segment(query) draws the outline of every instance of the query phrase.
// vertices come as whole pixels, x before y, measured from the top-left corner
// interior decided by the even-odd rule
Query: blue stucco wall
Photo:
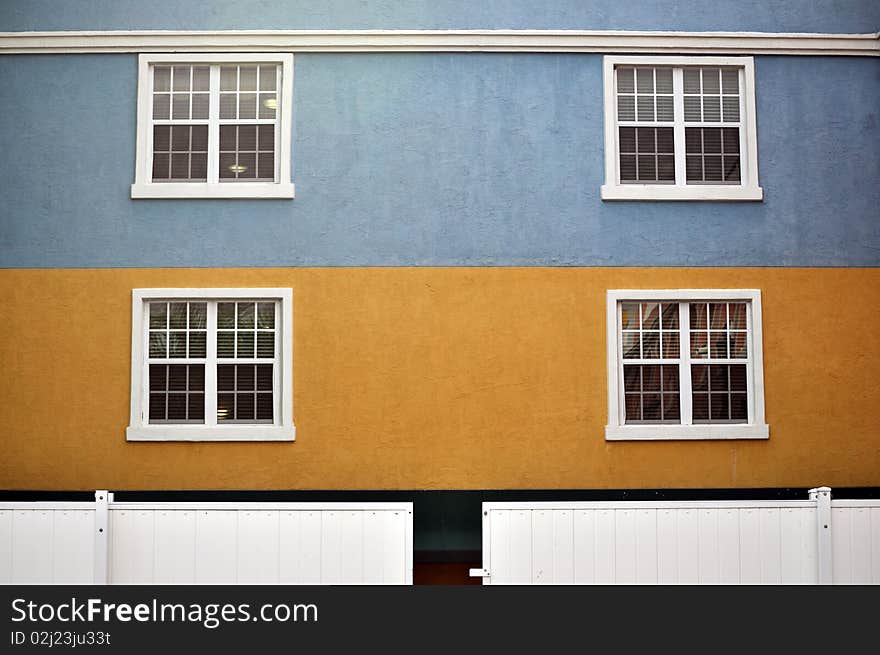
[[[880,59],[835,57],[756,57],[760,181],[766,196],[761,203],[602,203],[598,193],[604,177],[601,56],[569,54],[422,54],[301,54],[295,59],[293,171],[296,200],[130,200],[129,189],[135,171],[136,55],[50,55],[0,56],[0,267],[493,265],[676,266],[878,266],[880,257]]]
[[[1,0],[0,5],[0,30],[17,31],[61,30],[214,29],[592,29],[802,32],[872,32],[880,28],[880,4],[875,0],[739,0],[735,2],[708,2],[704,0],[554,0],[539,3],[532,0],[416,0],[213,0],[209,2],[183,0]]]

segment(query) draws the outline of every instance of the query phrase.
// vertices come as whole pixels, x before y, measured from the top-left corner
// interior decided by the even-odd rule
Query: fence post
[[[95,495],[95,522],[94,545],[94,584],[108,584],[108,551],[109,529],[109,503],[111,495],[108,490],[96,490]]]
[[[827,585],[833,583],[833,566],[831,508],[831,487],[818,487],[809,491],[810,500],[816,501],[817,542],[818,584]]]

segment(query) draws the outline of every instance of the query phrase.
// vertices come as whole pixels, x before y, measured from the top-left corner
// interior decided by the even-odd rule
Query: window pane
[[[164,66],[154,66],[153,90],[154,92],[163,91],[170,91],[170,83],[171,71],[170,67]]]
[[[618,96],[617,100],[618,114],[618,121],[634,121],[636,117],[635,110],[635,96]]]
[[[235,303],[225,302],[220,302],[218,305],[217,318],[218,324],[218,328],[235,328]]]
[[[185,331],[181,331],[179,332],[170,332],[168,337],[169,351],[168,357],[172,358],[182,358],[186,357],[186,344],[187,340]]]
[[[237,303],[238,317],[237,327],[240,329],[254,329],[254,318],[255,304],[251,302]]]
[[[193,421],[203,421],[205,413],[204,402],[205,397],[204,394],[188,394],[188,420]]]
[[[169,393],[167,397],[167,419],[170,421],[182,421],[186,420],[187,406],[187,394],[183,393]]]
[[[664,358],[678,358],[680,355],[680,338],[678,332],[664,331],[662,334],[662,350]]]
[[[637,392],[641,391],[641,373],[642,367],[639,365],[624,365],[624,389],[628,392],[632,391]]]
[[[257,357],[262,358],[269,358],[274,357],[274,340],[275,336],[274,332],[259,332],[257,335]]]
[[[644,365],[641,367],[642,371],[642,391],[661,391],[661,385],[662,375],[661,366],[657,365]]]
[[[194,94],[192,97],[192,119],[209,119],[209,94]]]
[[[173,66],[173,84],[172,89],[175,91],[190,91],[190,84],[191,66]]]
[[[259,68],[259,86],[260,90],[271,91],[276,89],[276,82],[277,66],[273,65],[261,65]]]
[[[167,303],[149,303],[150,318],[149,327],[152,328],[167,328]]]
[[[206,332],[201,331],[190,332],[189,339],[189,356],[198,358],[205,357],[207,353],[206,342]]]
[[[642,416],[641,411],[641,396],[638,394],[631,395],[627,394],[625,397],[625,421],[628,422],[641,420]]]
[[[173,391],[187,391],[187,366],[183,365],[171,365],[167,367],[168,369],[168,390]]]
[[[640,358],[640,344],[639,333],[623,333],[622,338],[622,347],[624,359],[636,359]]]
[[[235,416],[235,394],[224,394],[220,393],[217,398],[217,421],[220,422],[228,420],[234,420]]]
[[[662,419],[661,406],[662,395],[658,394],[643,394],[642,399],[642,419],[648,421],[658,421]]]
[[[679,367],[676,365],[666,365],[662,367],[663,375],[663,392],[678,391],[679,389]]]
[[[237,350],[236,357],[254,357],[254,334],[251,332],[239,332],[237,335]]]
[[[250,93],[243,93],[239,95],[239,103],[238,108],[239,110],[238,119],[255,119],[257,114],[256,109],[256,102],[257,98],[256,94]]]
[[[149,337],[149,356],[152,357],[162,358],[167,357],[167,349],[166,332],[157,332],[151,331]]]
[[[254,365],[248,364],[244,365],[236,365],[236,391],[253,391],[255,388],[255,374]]]
[[[235,365],[217,365],[217,380],[218,390],[223,391],[235,391]]]
[[[261,393],[257,395],[257,412],[256,419],[259,421],[272,421],[274,418],[273,395],[270,393]]]
[[[621,304],[621,311],[622,329],[638,329],[640,320],[639,305],[638,303],[631,303],[625,302]]]
[[[224,358],[231,358],[235,356],[234,351],[235,337],[235,333],[231,331],[219,331],[217,337],[217,357]]]
[[[236,420],[255,420],[255,395],[252,393],[242,394],[236,394]]]
[[[617,69],[617,87],[618,93],[634,93],[635,88],[634,85],[634,69],[621,67]]]
[[[260,364],[256,366],[256,378],[257,390],[264,391],[269,391],[273,390],[273,365],[269,364]]]
[[[659,332],[644,332],[642,336],[642,357],[646,359],[658,359],[660,356]]]
[[[236,94],[230,94],[220,93],[219,112],[219,119],[235,119],[237,116],[237,98]]]
[[[149,391],[163,391],[167,390],[167,386],[166,365],[149,365]]]
[[[679,305],[676,303],[662,303],[662,328],[665,330],[677,330],[679,325]]]
[[[641,306],[642,316],[642,329],[649,330],[659,329],[660,325],[660,306],[656,303],[646,303]]]
[[[164,93],[166,94],[154,94],[153,101],[152,115],[154,120],[167,120],[170,118],[171,98],[170,94]]]

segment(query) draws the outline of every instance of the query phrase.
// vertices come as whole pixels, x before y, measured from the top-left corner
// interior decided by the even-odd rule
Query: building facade
[[[531,4],[309,2],[176,4],[6,2],[0,12],[0,223],[2,488],[17,495],[40,491],[219,492],[278,498],[415,499],[417,578],[458,580],[479,555],[479,499],[601,497],[771,489],[880,487],[877,307],[880,302],[880,6],[871,2],[741,2],[734,5],[654,1],[632,5],[603,1],[553,3],[536,14]]]

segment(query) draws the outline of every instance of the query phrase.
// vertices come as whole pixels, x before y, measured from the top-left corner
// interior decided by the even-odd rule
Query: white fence
[[[831,500],[831,490],[825,487],[810,491],[810,500],[794,501],[509,502],[483,503],[483,569],[472,569],[471,575],[484,578],[484,584],[818,584],[838,583],[880,584],[880,500]]]
[[[412,584],[413,526],[412,503],[322,503],[114,502],[112,494],[99,490],[95,502],[0,503],[0,583],[33,584],[37,583],[198,584]]]

